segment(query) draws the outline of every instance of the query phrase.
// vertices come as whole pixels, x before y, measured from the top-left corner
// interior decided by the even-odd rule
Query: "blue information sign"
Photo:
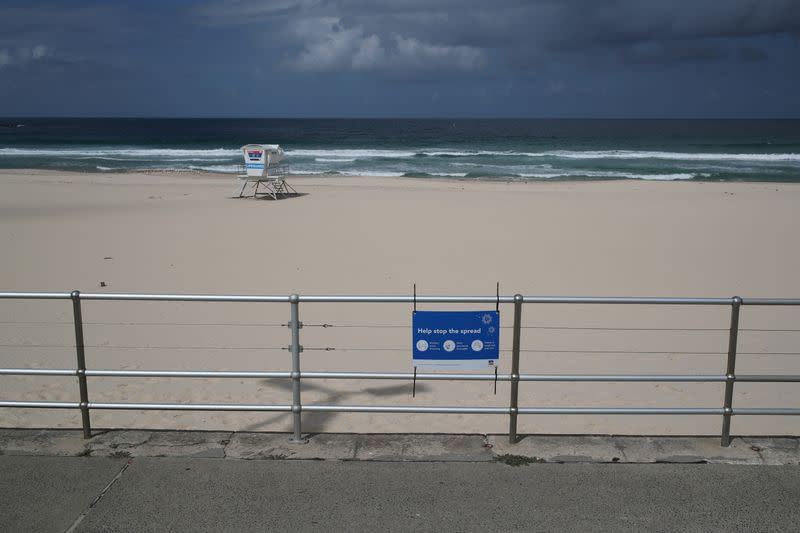
[[[413,313],[413,363],[415,367],[438,370],[473,370],[497,367],[499,356],[499,313],[495,311],[418,311]]]

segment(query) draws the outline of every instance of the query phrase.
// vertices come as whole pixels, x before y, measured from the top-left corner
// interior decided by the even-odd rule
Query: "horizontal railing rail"
[[[759,383],[800,383],[800,375],[735,374],[738,331],[796,332],[800,330],[769,328],[739,328],[739,311],[741,306],[800,306],[800,298],[740,298],[603,297],[512,296],[306,295],[225,295],[110,293],[71,292],[0,292],[0,299],[25,300],[71,300],[73,305],[73,322],[29,324],[70,325],[75,329],[76,368],[0,368],[0,376],[72,376],[78,379],[80,401],[30,401],[0,400],[0,408],[76,409],[81,411],[84,437],[91,437],[90,410],[109,410],[250,411],[271,411],[293,413],[293,441],[303,442],[301,419],[303,412],[481,414],[509,415],[509,438],[512,443],[517,441],[517,415],[579,414],[600,415],[714,415],[723,417],[721,445],[730,445],[730,422],[733,415],[800,415],[800,409],[785,407],[733,408],[733,387],[736,382]],[[514,304],[513,341],[510,373],[457,373],[300,371],[300,329],[304,326],[299,320],[299,303],[378,303],[501,304]],[[731,306],[731,328],[688,328],[693,331],[727,331],[728,346],[725,373],[717,374],[525,374],[519,372],[520,352],[584,353],[573,350],[521,350],[521,329],[536,328],[520,325],[523,304],[650,305]],[[223,302],[240,303],[290,303],[290,319],[286,324],[243,324],[249,326],[290,327],[292,371],[223,371],[86,369],[81,301]],[[345,405],[303,404],[301,400],[302,379],[473,381],[510,382],[511,392],[508,407],[464,406],[429,406]],[[518,402],[519,382],[649,382],[726,383],[722,407],[519,407]],[[89,402],[87,377],[100,378],[183,378],[290,379],[292,384],[292,402],[288,404],[151,403]],[[645,328],[557,327],[537,326],[542,329],[682,331],[687,328]],[[595,350],[591,353],[673,353],[664,351],[646,352]],[[235,326],[240,324],[178,324],[171,325],[220,325]],[[334,327],[331,323],[305,326]],[[346,327],[377,327],[366,324]],[[270,349],[265,346],[246,349]],[[725,354],[721,351],[700,353]],[[136,323],[113,323],[128,326]]]
[[[298,303],[415,303],[515,303],[515,296],[461,296],[387,295],[296,295]],[[719,298],[661,297],[576,297],[554,296],[521,296],[522,303],[535,304],[607,304],[611,305],[630,304],[653,305],[732,305],[734,297]],[[80,292],[80,300],[195,301],[212,302],[291,302],[292,295],[236,295],[190,294],[124,293],[92,293]],[[0,299],[71,299],[74,291],[69,292],[0,292]],[[740,305],[775,306],[800,306],[800,298],[740,298]]]
[[[235,378],[239,379],[256,378],[266,379],[279,378],[290,378],[294,375],[289,371],[183,371],[161,370],[93,370],[21,368],[0,368],[0,375],[60,376],[115,377],[202,378]],[[519,381],[546,382],[681,382],[685,383],[700,382],[724,382],[729,379],[724,375],[612,374],[521,374],[516,377]],[[409,372],[317,372],[301,371],[298,376],[302,379],[407,380],[415,379],[421,381],[493,381],[508,382],[515,378],[510,374],[413,373]],[[737,375],[732,381],[745,382],[800,382],[800,375]]]

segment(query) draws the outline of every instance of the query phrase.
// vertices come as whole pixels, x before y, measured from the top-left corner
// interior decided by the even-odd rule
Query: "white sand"
[[[276,201],[228,198],[236,186],[232,178],[206,175],[92,174],[34,171],[0,171],[0,291],[148,292],[234,294],[409,294],[415,281],[420,295],[491,295],[498,280],[503,294],[599,296],[800,297],[800,258],[797,233],[800,224],[800,184],[642,182],[526,183],[446,181],[380,178],[294,178],[290,181],[304,196]],[[729,308],[525,305],[522,371],[529,373],[724,373]],[[289,370],[288,304],[232,304],[85,302],[87,357],[90,368],[163,369]],[[302,304],[302,370],[410,371],[411,306],[403,304]],[[0,301],[0,367],[75,367],[70,301]],[[418,382],[413,400],[410,382],[305,380],[304,403],[504,406],[508,403],[509,384],[473,383]],[[117,379],[91,378],[89,384],[91,401],[155,402],[290,403],[290,384],[282,380]],[[722,407],[723,384],[520,384],[520,406],[655,406]],[[320,414],[304,414],[305,431],[416,432],[506,432],[509,419],[500,415]],[[720,416],[520,416],[519,432],[718,434]],[[290,430],[290,415],[281,413],[211,413],[92,411],[94,427]],[[739,373],[800,374],[800,356],[766,354],[800,352],[800,332],[742,331],[740,341]],[[0,377],[0,399],[77,401],[76,378]],[[734,406],[800,407],[800,386],[792,384],[740,384],[736,386]],[[77,427],[81,420],[77,412],[1,409],[0,427]],[[800,308],[742,308],[744,329],[800,329]],[[800,434],[799,417],[734,417],[733,433]],[[542,329],[550,327],[695,328],[691,331]],[[512,306],[500,306],[503,325],[511,326]],[[502,330],[501,349],[511,349],[511,329]],[[510,371],[510,353],[502,352],[500,372]]]

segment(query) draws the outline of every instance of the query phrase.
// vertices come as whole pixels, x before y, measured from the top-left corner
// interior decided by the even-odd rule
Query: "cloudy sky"
[[[0,0],[0,115],[15,116],[490,117],[800,117],[800,0],[249,0],[30,1]]]

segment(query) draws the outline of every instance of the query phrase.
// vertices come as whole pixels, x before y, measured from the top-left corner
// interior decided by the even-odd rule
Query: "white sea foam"
[[[643,174],[623,172],[607,171],[587,171],[576,170],[572,171],[560,171],[536,173],[520,173],[519,175],[525,178],[552,179],[577,178],[616,179],[630,179],[649,180],[668,181],[687,180],[702,177],[710,177],[710,174],[673,173],[667,174]]]
[[[510,151],[462,151],[439,149],[421,149],[407,150],[367,149],[306,149],[286,150],[286,156],[315,157],[317,161],[329,161],[333,162],[345,159],[394,158],[409,158],[419,156],[428,156],[432,157],[441,156],[458,157],[526,155]]]
[[[477,150],[452,150],[432,148],[401,150],[377,149],[308,149],[286,150],[287,156],[314,157],[317,162],[353,162],[359,159],[380,158],[401,159],[422,156],[472,157],[493,156],[543,158],[547,157],[577,160],[608,159],[653,159],[683,161],[718,161],[775,162],[800,162],[800,153],[701,153],[623,150],[590,150],[584,151],[562,150],[539,152]],[[242,156],[238,149],[224,148],[196,149],[147,148],[141,147],[109,147],[22,148],[0,148],[0,156],[19,157],[29,156],[44,157],[66,157],[78,159],[136,160],[143,159],[176,160],[216,160],[221,162]]]
[[[468,151],[437,150],[432,151],[421,150],[417,153],[424,156],[437,157],[443,156],[452,157],[490,156],[504,156],[525,155],[521,153],[512,151],[488,151],[484,150]]]
[[[465,173],[453,173],[439,172],[438,172],[430,174],[433,176],[454,177],[465,177],[469,174]]]
[[[315,175],[319,176],[331,174],[330,172],[313,170],[307,170],[292,168],[290,174],[293,175],[310,175],[314,176]],[[333,173],[337,175],[339,173]]]
[[[765,154],[749,153],[702,153],[624,150],[600,150],[578,151],[563,150],[539,152],[476,150],[471,151],[421,148],[416,150],[352,149],[313,149],[287,150],[287,156],[314,157],[317,162],[352,162],[357,159],[380,158],[408,158],[417,156],[458,158],[465,157],[500,156],[505,157],[556,158],[580,160],[603,159],[635,160],[642,159],[653,159],[683,161],[735,161],[758,162],[800,162],[800,154],[792,153],[769,153]]]
[[[621,176],[627,179],[656,180],[661,181],[668,181],[687,180],[700,177],[709,177],[709,175],[707,174],[672,173],[674,174],[630,174],[626,176]]]
[[[434,178],[466,178],[469,174],[466,172],[441,172],[437,171],[419,172],[415,172],[406,172],[403,176],[407,175],[411,177],[418,175]]]
[[[296,156],[300,157],[343,158],[357,159],[370,158],[403,158],[414,157],[417,152],[404,150],[355,149],[299,149],[295,150],[285,150],[286,157]]]
[[[292,167],[290,173],[292,175],[330,176],[355,177],[401,177],[406,173],[402,172],[390,172],[370,170],[358,171],[352,170],[335,171],[315,170],[305,170]]]
[[[205,172],[221,173],[230,174],[236,174],[242,171],[240,165],[220,165],[198,166],[194,166],[190,165],[187,169],[193,170],[197,170]]]
[[[607,151],[553,151],[537,153],[526,153],[522,154],[532,157],[553,157],[569,159],[653,159],[699,161],[750,161],[773,162],[800,162],[800,154],[790,153],[775,153],[765,154],[743,153],[694,153],[647,151],[611,150]]]
[[[337,175],[348,176],[355,176],[359,177],[363,176],[386,177],[401,177],[406,173],[404,172],[378,171],[374,170],[347,170],[345,171],[340,171]]]
[[[174,160],[211,159],[223,160],[230,157],[241,157],[241,152],[237,149],[216,148],[212,149],[177,149],[143,148],[95,147],[87,148],[49,148],[45,149],[25,148],[0,148],[0,156],[10,156],[14,157],[27,156],[50,157],[93,158],[116,160],[126,160],[126,158],[143,159],[165,159],[174,158]]]

